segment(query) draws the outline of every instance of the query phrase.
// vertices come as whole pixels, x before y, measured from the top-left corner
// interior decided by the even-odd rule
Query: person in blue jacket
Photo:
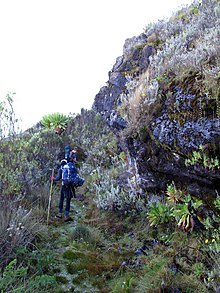
[[[60,196],[58,209],[58,213],[55,217],[61,219],[62,217],[64,201],[65,198],[66,202],[64,214],[64,220],[65,222],[69,221],[73,220],[72,219],[69,214],[70,212],[70,206],[71,200],[73,197],[77,197],[75,195],[75,189],[74,187],[70,185],[66,185],[63,180],[62,180],[62,184],[60,190]],[[56,177],[51,177],[52,180],[57,181],[61,180],[63,177],[63,175],[62,177],[65,167],[66,163],[67,165],[67,160],[63,159],[61,162],[61,165],[58,171],[58,173]],[[75,156],[71,156],[70,161],[72,163],[76,161],[76,157]]]

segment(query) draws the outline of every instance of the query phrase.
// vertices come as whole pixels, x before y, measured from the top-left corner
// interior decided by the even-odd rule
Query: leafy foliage
[[[218,2],[203,1],[202,5],[193,4],[189,9],[183,9],[174,15],[168,22],[160,21],[146,29],[147,41],[145,45],[153,47],[154,53],[147,71],[135,74],[123,72],[127,80],[126,89],[120,97],[121,105],[117,109],[128,122],[129,128],[122,133],[115,135],[106,125],[102,116],[94,111],[82,110],[80,115],[70,117],[57,113],[45,115],[40,123],[45,127],[26,131],[23,135],[15,136],[15,118],[12,105],[12,96],[8,95],[6,101],[0,104],[0,167],[2,171],[0,182],[1,203],[0,222],[0,251],[3,268],[0,283],[3,291],[44,292],[63,292],[63,286],[69,292],[78,288],[82,291],[123,292],[163,291],[204,292],[217,290],[220,284],[219,275],[219,197],[216,190],[216,198],[198,200],[186,193],[186,186],[180,187],[173,178],[161,195],[143,191],[138,171],[138,161],[130,157],[127,149],[123,149],[123,144],[128,138],[129,130],[134,136],[149,123],[154,115],[161,110],[161,105],[172,93],[169,87],[173,84],[179,84],[184,88],[189,87],[195,94],[195,117],[200,118],[206,117],[206,107],[198,107],[203,102],[212,100],[211,116],[219,118],[219,56],[218,51],[219,35]],[[79,191],[83,201],[74,201],[74,210],[80,206],[79,213],[74,214],[74,228],[69,225],[61,225],[52,219],[48,228],[44,227],[48,201],[48,184],[52,169],[58,168],[59,162],[63,157],[63,148],[66,143],[80,146],[80,157],[79,168],[87,182]],[[185,160],[191,167],[199,164],[217,172],[219,168],[219,159],[208,155],[201,145]],[[58,185],[53,187],[53,210],[57,208]],[[136,256],[135,252],[138,247],[140,254]],[[134,152],[140,152],[137,145]],[[65,276],[60,272],[65,268]],[[63,136],[57,136],[54,130],[57,132]]]
[[[172,184],[168,184],[167,188],[166,193],[168,196],[167,200],[173,203],[178,203],[181,199],[183,195],[182,191],[181,190],[177,190],[176,186],[175,185],[173,181]]]
[[[7,293],[9,290],[13,290],[14,286],[15,284],[16,286],[16,290],[21,290],[23,286],[22,285],[23,278],[27,276],[27,268],[24,267],[16,268],[16,263],[17,263],[16,259],[14,259],[8,264],[3,273],[2,279],[1,277],[0,280],[0,287],[3,292],[7,290]],[[16,284],[15,282],[16,280]]]
[[[50,114],[43,116],[42,121],[41,119],[41,124],[46,128],[55,130],[56,133],[61,134],[67,127],[67,126],[69,119],[66,115],[57,112],[57,113]]]
[[[149,221],[151,226],[156,226],[156,225],[168,223],[171,219],[171,209],[168,205],[164,204],[163,204],[159,201],[155,202],[157,203],[151,203],[149,206],[149,211],[147,214]]]
[[[0,141],[0,150],[2,154],[0,162],[1,169],[5,171],[1,173],[0,192],[4,192],[4,194],[9,196],[16,195],[22,195],[30,193],[31,189],[42,183],[42,179],[49,176],[50,169],[54,168],[54,161],[56,162],[60,154],[58,147],[62,145],[62,141],[60,137],[55,135],[47,130],[43,130],[42,132],[31,135],[27,135],[24,137],[18,137],[11,139]]]
[[[23,266],[17,267],[17,259],[15,258],[7,265],[3,273],[3,275],[0,279],[0,287],[3,293],[4,292],[26,292],[24,291],[42,292],[42,290],[48,290],[55,289],[57,284],[53,276],[45,275],[37,276],[28,281],[28,268]]]
[[[206,168],[210,169],[211,170],[215,170],[220,168],[219,161],[217,157],[213,158],[214,157],[210,157],[206,154],[206,150],[204,146],[200,145],[198,151],[193,151],[191,158],[186,159],[185,162],[186,166],[192,165],[193,166],[196,164],[201,164]]]

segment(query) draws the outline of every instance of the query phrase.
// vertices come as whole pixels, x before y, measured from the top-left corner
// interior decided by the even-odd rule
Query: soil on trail
[[[87,275],[86,272],[83,272],[83,269],[77,268],[80,260],[79,259],[81,254],[79,250],[79,247],[74,239],[74,230],[82,225],[85,215],[85,211],[86,209],[85,204],[81,198],[76,198],[71,201],[71,208],[70,213],[72,220],[64,223],[64,219],[59,219],[55,217],[55,214],[51,215],[51,220],[49,225],[51,237],[50,242],[51,240],[54,249],[55,267],[53,269],[55,277],[59,285],[59,289],[57,289],[57,292],[86,292],[90,293],[99,291],[98,289],[94,288]]]

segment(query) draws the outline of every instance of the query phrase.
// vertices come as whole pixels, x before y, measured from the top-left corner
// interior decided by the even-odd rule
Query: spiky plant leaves
[[[55,130],[56,133],[61,134],[67,127],[69,119],[66,115],[56,112],[58,113],[49,114],[42,117],[41,123],[44,127],[48,129],[52,129]]]

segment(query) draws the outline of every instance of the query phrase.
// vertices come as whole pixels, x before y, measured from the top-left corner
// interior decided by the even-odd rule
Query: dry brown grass
[[[20,205],[20,201],[15,199],[13,200],[9,200],[3,197],[0,200],[1,209],[0,212],[0,251],[1,265],[5,265],[9,261],[15,257],[16,257],[16,249],[19,247],[26,247],[30,245],[37,236],[39,236],[43,228],[39,222],[32,216],[32,210],[25,209]]]
[[[122,98],[123,102],[121,107],[118,110],[121,116],[128,122],[128,126],[125,132],[131,132],[143,123],[146,124],[150,121],[154,113],[160,109],[160,102],[157,101],[158,97],[158,93],[159,85],[157,81],[151,79],[151,71],[149,67],[148,69],[139,76],[138,80],[132,81],[127,86],[129,93],[126,98]]]

